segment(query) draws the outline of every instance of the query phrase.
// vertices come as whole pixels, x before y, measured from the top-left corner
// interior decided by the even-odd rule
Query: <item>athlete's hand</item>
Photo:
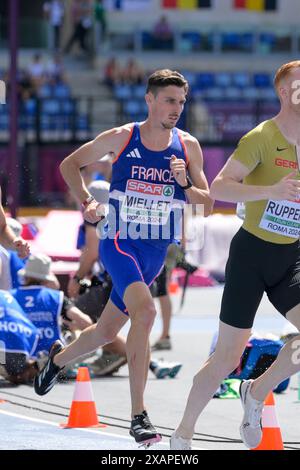
[[[105,218],[106,213],[106,209],[105,205],[101,204],[94,200],[86,207],[86,208],[83,213],[83,216],[86,221],[90,223],[96,223]]]
[[[21,259],[27,258],[30,254],[30,247],[27,241],[20,237],[17,237],[13,242],[13,247],[16,252]]]
[[[181,186],[185,186],[187,185],[186,172],[186,164],[184,160],[180,158],[179,160],[175,155],[172,155],[170,162],[170,167],[173,175],[177,183]]]
[[[299,199],[300,191],[300,181],[296,179],[297,172],[293,171],[288,175],[284,177],[277,183],[271,186],[271,198],[275,200],[294,200]]]

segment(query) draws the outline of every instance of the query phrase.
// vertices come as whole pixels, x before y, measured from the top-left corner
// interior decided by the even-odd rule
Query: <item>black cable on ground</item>
[[[194,436],[193,441],[198,442],[222,443],[235,444],[242,444],[242,441],[237,439],[231,438],[224,436],[217,436],[209,434],[195,433],[195,438]],[[59,416],[66,418],[68,418],[68,414],[61,413],[27,405],[10,400],[6,400],[8,403],[28,409],[41,412],[47,414]],[[35,402],[46,405],[66,410],[69,410],[69,408],[62,405],[59,405],[47,402],[42,402],[39,400],[34,398],[24,397],[14,393],[1,390],[1,393],[4,394],[27,400],[31,402]],[[123,426],[120,424],[116,424],[105,421],[101,418],[111,419],[129,424],[131,421],[123,418],[118,418],[106,415],[96,415],[101,419],[101,423],[115,428],[124,429],[128,430],[128,426]],[[296,447],[291,447],[291,445],[300,445],[300,442],[284,442],[284,448],[291,450],[300,450],[300,448]],[[157,428],[169,431],[173,431],[172,428],[156,425]],[[162,437],[170,438],[170,434],[161,433]],[[202,438],[196,436],[203,436]]]
[[[201,436],[210,438],[215,439],[221,439],[219,440],[207,440],[207,442],[242,443],[242,441],[236,439],[223,436],[216,436],[208,434],[200,433],[195,433],[195,436]],[[53,406],[54,407],[65,410],[69,410],[69,408],[65,406],[52,403],[48,402],[41,402],[40,400],[33,398],[25,397],[9,392],[4,392],[5,394],[30,401],[45,405]],[[97,415],[101,420],[102,418],[111,419],[130,424],[130,420],[122,418],[118,418],[107,415],[99,414]],[[174,431],[174,429],[164,426],[156,425],[157,428],[167,431]],[[69,416],[58,413],[45,410],[45,413],[51,414],[52,413],[58,415],[65,416]],[[43,409],[31,407],[24,405],[24,407],[34,409],[38,411],[44,411]],[[17,403],[7,400],[7,402],[18,405],[22,406],[21,404]],[[194,438],[195,441],[199,440],[200,441],[206,439],[200,439]],[[128,427],[118,426],[125,429],[128,429]],[[112,426],[119,427],[116,425],[108,424]],[[170,435],[166,435],[166,437],[170,437]]]

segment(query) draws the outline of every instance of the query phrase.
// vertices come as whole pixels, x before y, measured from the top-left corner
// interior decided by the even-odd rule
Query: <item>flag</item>
[[[256,11],[276,11],[277,9],[277,0],[233,0],[233,5],[235,9],[242,9]]]
[[[212,4],[212,0],[161,0],[161,4],[162,8],[184,9],[191,10],[205,8],[211,8]]]

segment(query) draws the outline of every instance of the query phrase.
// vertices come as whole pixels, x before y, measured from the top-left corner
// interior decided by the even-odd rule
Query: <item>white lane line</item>
[[[47,425],[49,425],[61,429],[58,423],[53,422],[37,418],[30,417],[23,415],[11,412],[4,410],[0,410],[0,414],[2,414],[13,417]],[[77,431],[81,431],[100,435],[105,436],[112,438],[116,438],[128,442],[133,443],[133,440],[122,435],[111,433],[106,432],[102,430],[81,428],[72,428],[72,430]],[[159,443],[155,445],[165,449],[169,449],[169,445],[165,443]],[[193,446],[193,450],[206,450],[206,449]]]
[[[0,410],[0,414],[2,414],[13,417],[26,420],[33,422],[49,425],[61,429],[58,423],[56,423],[49,421],[37,418],[30,417],[23,415],[11,412],[4,410]],[[122,435],[100,431],[96,429],[76,428],[72,428],[72,430],[76,431],[80,431],[91,433],[95,433],[112,438],[117,438],[127,442],[133,443],[133,442],[132,438],[128,438]],[[168,445],[163,443],[158,443],[157,445],[163,448],[168,448]]]

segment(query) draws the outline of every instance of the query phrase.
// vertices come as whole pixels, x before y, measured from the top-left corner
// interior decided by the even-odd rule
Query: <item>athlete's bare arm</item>
[[[253,169],[249,170],[244,164],[230,157],[226,164],[211,185],[211,194],[213,198],[228,202],[240,202],[264,200],[268,199],[283,200],[293,200],[297,198],[300,191],[300,182],[295,179],[296,172],[293,172],[283,178],[277,183],[271,186],[267,186],[247,185],[242,182],[245,177],[250,174]]]
[[[201,148],[196,138],[187,133],[182,133],[182,137],[184,142],[189,160],[188,172],[193,183],[193,187],[185,191],[189,203],[196,204],[204,204],[204,215],[207,216],[211,214],[213,208],[214,202],[210,196],[208,184],[203,169],[203,156]],[[180,185],[185,185],[187,182],[184,176],[185,181],[178,181]],[[182,169],[183,176],[185,173],[185,163]]]
[[[7,224],[4,211],[1,202],[1,187],[0,190],[0,242],[5,248],[17,251],[20,258],[25,258],[30,254],[30,249],[28,243],[20,237],[16,237],[14,233],[11,229]]]
[[[61,173],[66,182],[75,196],[81,202],[85,201],[89,196],[89,193],[84,183],[80,173],[81,168],[97,161],[106,155],[111,152],[116,156],[120,153],[128,141],[131,133],[132,125],[129,124],[124,126],[106,131],[102,133],[93,140],[85,144],[65,159],[63,161],[60,166]]]

